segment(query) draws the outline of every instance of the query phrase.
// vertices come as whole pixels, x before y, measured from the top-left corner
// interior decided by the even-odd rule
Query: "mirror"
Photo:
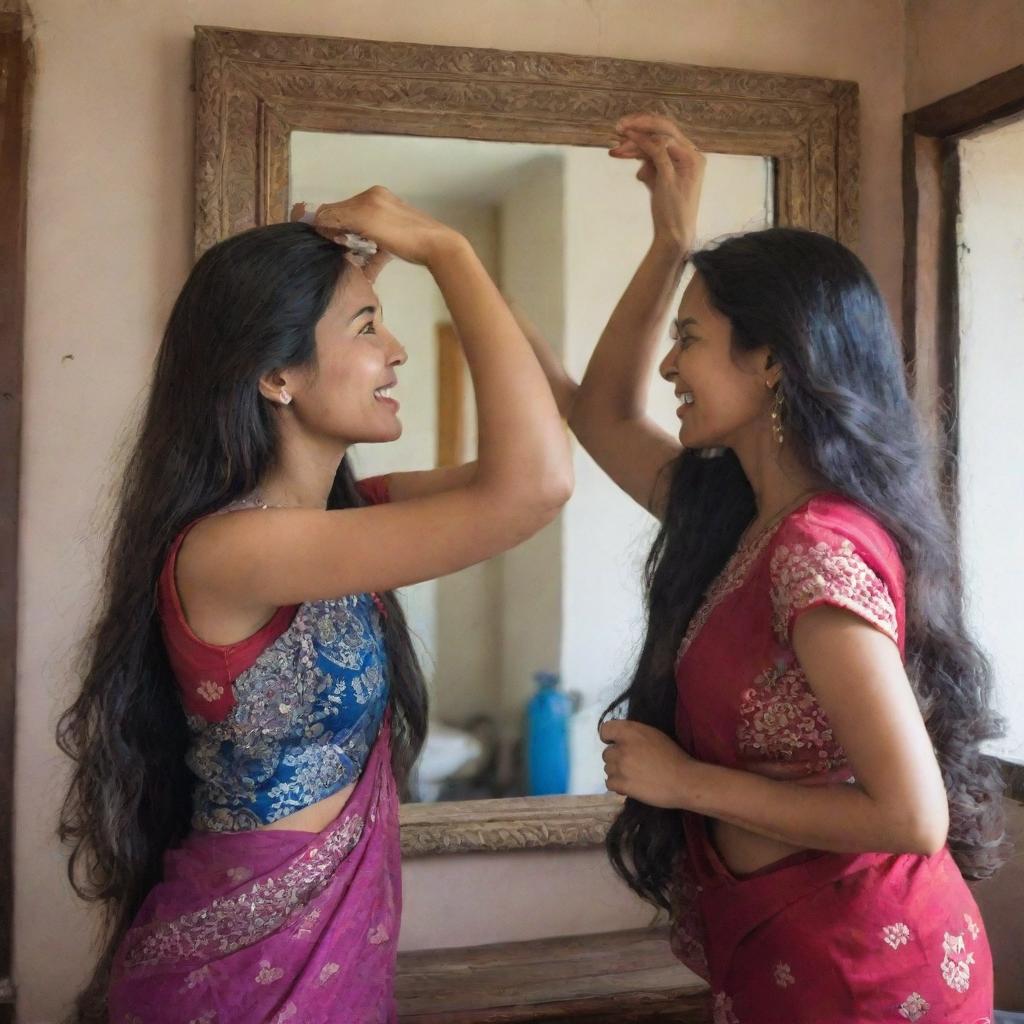
[[[423,801],[567,793],[579,795],[605,793],[597,718],[626,681],[644,626],[640,585],[643,562],[654,533],[654,520],[612,484],[576,445],[577,491],[554,524],[513,552],[448,577],[408,588],[401,594],[432,697],[431,725],[417,771],[412,796]],[[388,135],[294,132],[290,144],[290,201],[305,201],[309,210],[380,184],[468,236],[499,288],[539,329],[578,380],[609,315],[650,241],[649,193],[635,179],[636,164],[612,160],[601,148]],[[396,395],[402,405],[403,437],[396,443],[358,448],[352,456],[358,476],[460,463],[475,459],[476,439],[471,384],[439,290],[424,269],[393,261],[376,282],[386,320],[409,354]],[[772,161],[758,156],[710,154],[700,224],[702,239],[773,224]],[[560,750],[549,772],[527,771],[524,754],[531,718],[526,710],[543,674],[555,674],[567,699],[559,709],[568,715],[568,773],[559,772]],[[672,433],[679,427],[671,388],[655,377],[650,392],[655,417]]]
[[[199,26],[196,30],[196,255],[229,234],[287,218],[291,197],[317,204],[380,182],[449,220],[471,237],[503,288],[538,326],[578,377],[648,238],[646,196],[627,167],[605,157],[609,128],[624,113],[644,109],[675,117],[709,158],[702,237],[774,223],[809,227],[855,245],[858,185],[858,91],[855,83],[803,76],[587,56],[506,51],[256,32]],[[600,844],[620,799],[603,791],[594,729],[598,712],[624,679],[642,636],[638,572],[654,526],[580,453],[577,460],[577,494],[552,528],[500,559],[408,592],[406,599],[434,691],[435,769],[420,772],[420,801],[401,807],[402,850],[409,855]],[[362,474],[468,458],[474,445],[470,391],[438,297],[425,273],[395,265],[379,281],[386,318],[411,352],[400,378],[406,437],[395,445],[354,453]],[[579,701],[572,725],[573,762],[568,797],[520,797],[523,706],[532,695],[536,670],[556,670]],[[671,414],[669,394],[654,383],[655,416]]]

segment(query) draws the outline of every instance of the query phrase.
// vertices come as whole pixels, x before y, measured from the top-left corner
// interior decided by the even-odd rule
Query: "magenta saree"
[[[230,833],[195,833],[165,855],[163,881],[152,890],[121,945],[114,964],[108,999],[110,1024],[285,1024],[364,1024],[394,1022],[393,983],[401,903],[398,803],[390,762],[390,726],[385,721],[352,796],[337,818],[321,834],[286,830],[259,830]]]

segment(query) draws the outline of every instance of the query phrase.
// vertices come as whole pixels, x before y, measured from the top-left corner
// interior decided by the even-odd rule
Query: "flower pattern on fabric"
[[[964,913],[963,917],[968,931],[971,936],[972,940],[977,940],[980,933],[980,929],[969,913]]]
[[[883,941],[890,946],[893,950],[897,950],[901,945],[907,944],[910,938],[910,931],[906,924],[902,923],[896,923],[882,928]]]
[[[740,703],[737,742],[741,757],[748,760],[798,763],[806,775],[814,775],[844,766],[848,762],[845,751],[835,738],[827,715],[808,685],[805,674],[797,663],[781,673],[771,669],[759,676],[753,687],[743,692]]]
[[[774,613],[774,630],[780,643],[788,644],[790,628],[795,615],[819,603],[827,603],[848,609],[870,622],[894,641],[899,641],[896,608],[885,584],[859,555],[850,541],[844,538],[833,544],[822,541],[812,545],[799,544],[779,545],[772,554],[770,565]]]
[[[283,969],[279,968],[274,968],[268,960],[264,959],[260,961],[260,970],[254,979],[257,984],[267,985],[279,980],[283,975]]]
[[[212,703],[224,695],[224,687],[215,681],[211,680],[203,680],[196,686],[196,692],[207,701]]]
[[[210,979],[210,972],[208,964],[189,973],[186,978],[186,985],[190,990],[201,983]]]
[[[340,969],[340,965],[332,962],[325,965],[321,970],[318,976],[318,985],[325,985],[334,975],[338,973]]]
[[[966,951],[963,936],[945,933],[943,947],[944,956],[941,966],[942,977],[950,988],[960,993],[967,991],[970,985],[970,967],[975,961],[974,954]]]
[[[281,819],[340,790],[358,778],[380,726],[389,697],[381,616],[368,594],[301,605],[288,629],[234,682],[235,702],[227,718],[213,723],[195,715],[187,718],[194,737],[186,761],[198,781],[193,793],[193,827],[203,831],[228,832],[248,830]]]
[[[322,914],[318,908],[314,908],[302,918],[293,938],[300,939],[308,937],[313,934],[314,926]]]
[[[670,935],[670,947],[674,955],[699,977],[709,980],[710,974],[705,947],[703,922],[697,904],[700,890],[696,883],[686,850],[681,850],[677,853],[670,897],[672,907]]]
[[[792,974],[790,964],[780,962],[775,965],[774,972],[775,983],[781,988],[785,988],[796,983]]]
[[[342,819],[303,854],[296,856],[287,869],[236,894],[215,899],[208,905],[169,921],[158,921],[129,932],[125,939],[125,963],[131,967],[173,962],[215,953],[226,954],[255,943],[276,931],[294,914],[327,886],[340,863],[357,844],[363,832],[363,820],[358,814],[350,814]]]
[[[713,994],[713,1024],[740,1024],[739,1019],[733,1011],[733,1000],[723,992],[718,992]]]
[[[371,945],[379,945],[388,941],[389,935],[386,927],[382,924],[378,924],[368,933],[368,940]]]
[[[918,1021],[927,1013],[930,1008],[929,1003],[917,992],[912,992],[898,1009],[899,1015],[910,1022],[914,1022]]]

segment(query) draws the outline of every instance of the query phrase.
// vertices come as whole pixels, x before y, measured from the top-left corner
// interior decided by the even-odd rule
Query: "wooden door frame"
[[[24,39],[22,14],[0,5],[0,223],[3,227],[4,243],[0,248],[0,806],[7,810],[0,815],[0,1024],[14,1021],[15,991],[11,975],[13,928],[13,783],[15,724],[18,534],[25,285],[25,225],[28,113],[28,100],[32,67],[28,42]]]
[[[1020,65],[904,115],[903,161],[904,246],[903,323],[904,352],[912,377],[916,377],[919,354],[927,350],[934,353],[935,373],[932,381],[915,380],[916,387],[934,387],[937,437],[943,454],[941,465],[944,495],[954,526],[958,533],[959,510],[958,469],[959,370],[960,348],[958,243],[957,224],[960,211],[960,180],[959,139],[976,130],[1024,113],[1024,65]],[[1008,795],[1024,800],[1024,767],[999,759],[1006,777]]]
[[[959,319],[957,221],[960,210],[960,168],[958,142],[967,133],[1024,112],[1024,65],[1020,65],[904,115],[903,171],[904,259],[902,315],[904,354],[917,388],[935,387],[938,438],[944,450],[942,476],[950,511],[956,521],[958,506],[957,500]],[[935,375],[932,381],[918,380],[919,354],[935,353]]]

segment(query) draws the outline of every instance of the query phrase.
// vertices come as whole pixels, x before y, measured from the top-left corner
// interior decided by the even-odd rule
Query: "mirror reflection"
[[[411,795],[421,801],[606,792],[597,724],[601,712],[622,684],[644,631],[640,573],[656,524],[575,446],[576,492],[557,520],[525,544],[497,558],[446,577],[407,588],[401,594],[432,697],[431,724]],[[466,235],[506,297],[540,331],[574,376],[580,376],[612,309],[649,242],[648,192],[633,179],[634,168],[597,148],[402,136],[294,132],[291,139],[290,202],[305,201],[309,210],[380,184]],[[477,450],[471,382],[439,290],[423,269],[393,261],[376,283],[385,319],[410,356],[398,377],[404,435],[393,444],[363,446],[352,454],[358,476],[471,462]],[[764,157],[709,154],[698,228],[701,240],[773,224],[772,161]],[[650,412],[667,430],[678,430],[672,389],[656,377],[650,385]]]

